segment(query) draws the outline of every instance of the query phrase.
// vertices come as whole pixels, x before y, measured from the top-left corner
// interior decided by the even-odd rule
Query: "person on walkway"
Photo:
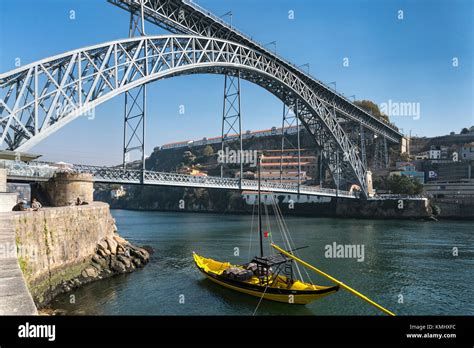
[[[79,198],[81,197],[77,197],[75,204],[76,205],[87,205],[88,203],[89,202],[83,201]]]
[[[25,211],[27,210],[26,205],[27,202],[24,200],[20,200],[12,209],[12,211]]]
[[[42,208],[42,204],[35,198],[33,198],[32,202],[31,207],[33,211],[37,211],[41,209]]]

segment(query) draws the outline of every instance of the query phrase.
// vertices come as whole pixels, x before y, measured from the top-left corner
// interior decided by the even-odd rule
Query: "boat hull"
[[[225,263],[220,263],[210,259],[206,259],[194,253],[196,265],[201,272],[211,281],[229,289],[249,295],[267,300],[290,304],[297,304],[304,305],[331,294],[338,290],[338,286],[316,286],[298,282],[308,288],[311,287],[314,289],[300,289],[265,286],[249,282],[232,279],[222,275],[223,268],[227,267],[231,264]],[[223,266],[218,270],[211,270],[203,264],[203,260],[210,260],[215,264],[220,264]]]

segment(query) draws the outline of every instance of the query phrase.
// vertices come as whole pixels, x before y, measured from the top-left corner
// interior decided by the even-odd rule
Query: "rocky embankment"
[[[95,254],[91,258],[87,267],[82,271],[80,275],[72,279],[63,282],[58,290],[54,295],[55,296],[60,293],[68,292],[75,288],[94,281],[110,277],[115,275],[129,273],[138,268],[141,268],[149,262],[150,254],[148,250],[133,245],[117,234],[106,237],[100,241],[97,245]]]
[[[11,230],[14,235],[15,248],[18,252],[18,262],[29,291],[38,309],[45,307],[58,294],[68,292],[82,285],[98,280],[121,274],[128,273],[142,267],[149,262],[150,256],[149,250],[132,245],[118,234],[117,227],[107,204],[99,202],[92,202],[88,205],[44,208],[39,211],[11,212],[10,216]]]

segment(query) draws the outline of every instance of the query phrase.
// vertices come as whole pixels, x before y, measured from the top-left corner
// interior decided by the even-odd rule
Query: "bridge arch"
[[[115,41],[76,50],[41,60],[0,75],[0,147],[5,145],[10,150],[26,151],[43,139],[96,106],[128,90],[156,80],[180,75],[201,73],[230,74],[239,72],[242,78],[261,86],[289,105],[293,105],[298,99],[298,115],[302,123],[322,150],[323,155],[334,177],[340,176],[342,172],[349,173],[366,194],[366,170],[354,146],[339,124],[333,108],[322,100],[296,75],[277,61],[258,51],[230,41],[206,37],[182,35],[167,35],[163,36],[141,37]]]

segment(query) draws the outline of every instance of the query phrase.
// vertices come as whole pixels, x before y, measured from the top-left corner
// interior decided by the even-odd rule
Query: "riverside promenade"
[[[0,315],[37,315],[38,313],[35,305],[26,285],[18,260],[15,236],[15,232],[11,218],[14,213],[10,212],[0,213]]]

